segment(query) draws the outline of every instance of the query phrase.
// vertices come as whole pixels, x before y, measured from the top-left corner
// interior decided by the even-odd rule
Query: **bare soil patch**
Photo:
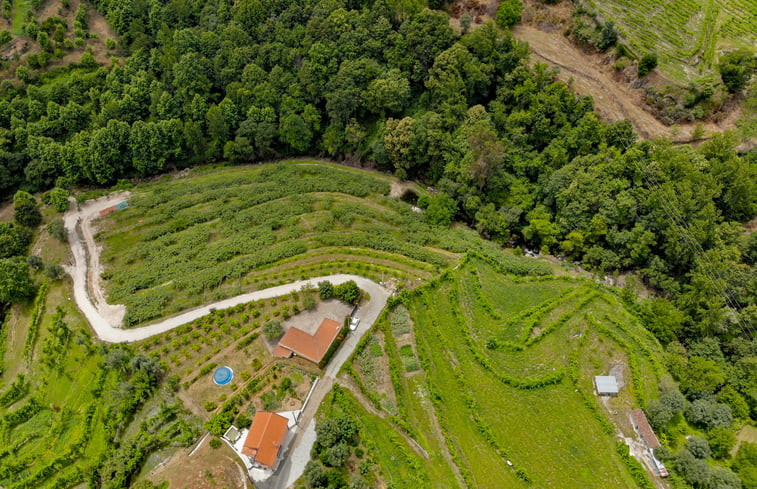
[[[13,220],[13,216],[14,210],[12,199],[8,199],[10,200],[0,203],[0,222],[9,222]]]
[[[336,299],[330,299],[330,300],[319,302],[315,308],[311,310],[306,310],[282,322],[282,326],[286,332],[292,327],[296,327],[313,336],[323,320],[328,318],[342,324],[345,318],[349,315],[352,310],[352,306]]]
[[[176,454],[164,465],[158,467],[149,474],[148,479],[156,483],[168,480],[170,488],[195,489],[243,489],[252,488],[241,461],[229,446],[225,442],[217,449],[210,448],[209,443],[211,437],[207,437],[196,452],[189,455],[194,447],[183,449]]]
[[[569,2],[561,2],[551,7],[531,0],[526,2],[522,23],[511,30],[515,37],[530,44],[532,61],[560,67],[558,78],[567,83],[579,94],[592,97],[597,111],[603,119],[612,122],[628,119],[639,135],[646,139],[666,137],[677,143],[694,142],[692,135],[699,125],[708,134],[736,129],[736,122],[742,114],[737,100],[728,103],[721,112],[714,114],[710,120],[699,123],[688,123],[668,126],[661,122],[644,106],[644,87],[649,84],[661,85],[669,82],[655,72],[643,80],[635,80],[635,64],[620,73],[612,68],[613,60],[612,54],[605,53],[589,54],[574,45],[563,33],[571,12]]]
[[[757,429],[753,426],[749,425],[745,425],[737,434],[737,441],[735,445],[731,451],[731,455],[735,455],[739,448],[741,444],[745,442],[752,443],[757,443]]]

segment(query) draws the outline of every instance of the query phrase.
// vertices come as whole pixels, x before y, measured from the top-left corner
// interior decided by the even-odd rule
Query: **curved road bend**
[[[388,290],[369,279],[355,275],[341,274],[317,277],[243,294],[197,308],[146,326],[130,329],[120,328],[124,306],[107,304],[99,282],[99,250],[95,242],[90,222],[103,210],[125,199],[126,195],[121,194],[90,202],[79,208],[69,210],[64,217],[74,260],[68,271],[73,278],[75,301],[90,323],[95,333],[101,340],[112,343],[120,343],[138,341],[173,329],[210,313],[210,309],[222,309],[232,307],[238,304],[281,296],[300,289],[304,286],[315,286],[319,281],[328,280],[336,285],[352,280],[370,295],[370,300],[360,307],[360,324],[356,331],[350,333],[327,366],[300,418],[298,429],[288,451],[287,459],[282,462],[276,474],[262,485],[268,488],[282,489],[291,485],[304,471],[314,440],[314,418],[321,401],[330,390],[341,367],[350,356],[360,340],[371,327],[383,309],[390,294]],[[90,297],[90,288],[95,301]]]

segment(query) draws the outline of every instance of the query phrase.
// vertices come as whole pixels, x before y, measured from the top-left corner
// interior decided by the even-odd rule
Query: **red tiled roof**
[[[290,350],[281,346],[277,345],[273,350],[273,355],[277,357],[284,358],[289,358],[292,356],[293,352]]]
[[[255,416],[243,446],[242,453],[252,458],[257,462],[268,467],[273,467],[276,461],[277,455],[287,433],[288,419],[272,412],[259,411]]]
[[[295,327],[290,328],[281,339],[277,348],[285,348],[290,350],[296,354],[316,363],[320,362],[339,333],[342,326],[341,324],[330,319],[324,319],[315,334],[311,336],[303,331]]]
[[[661,445],[655,434],[645,414],[642,410],[637,408],[632,410],[631,414],[632,420],[637,430],[649,448],[653,450]]]

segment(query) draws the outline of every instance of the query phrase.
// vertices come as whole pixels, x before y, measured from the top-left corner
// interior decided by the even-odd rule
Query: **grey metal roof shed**
[[[619,390],[618,384],[616,378],[613,376],[595,376],[594,380],[598,395],[609,395],[613,396],[618,394]]]

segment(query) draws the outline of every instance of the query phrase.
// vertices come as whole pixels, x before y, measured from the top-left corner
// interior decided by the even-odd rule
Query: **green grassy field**
[[[13,0],[11,12],[12,12],[11,27],[12,33],[17,36],[22,35],[24,23],[27,21],[27,16],[31,9],[31,0]]]
[[[394,281],[399,287],[412,288],[454,263],[460,253],[472,248],[491,252],[496,248],[466,228],[443,230],[431,227],[406,203],[389,195],[392,178],[329,164],[297,161],[271,165],[215,171],[200,170],[188,178],[165,179],[135,188],[128,208],[99,221],[102,228],[98,235],[106,247],[102,259],[110,302],[127,304],[127,325],[132,325],[244,292],[309,277],[341,272],[359,274],[377,281]]]
[[[106,347],[93,339],[89,327],[73,302],[69,281],[49,281],[39,272],[35,278],[41,284],[36,299],[25,305],[13,307],[0,331],[0,486],[9,489],[44,488],[62,489],[96,481],[104,487],[122,487],[121,481],[130,476],[129,464],[136,459],[136,470],[143,459],[132,449],[141,446],[148,452],[165,446],[186,444],[196,436],[198,424],[189,418],[171,391],[160,387],[134,364],[134,353],[115,347]],[[41,230],[35,245],[45,262],[61,262],[67,255],[67,248]],[[58,217],[49,209],[45,209],[45,221]],[[144,406],[149,398],[155,405],[148,410]],[[151,432],[141,431],[142,422]]]
[[[639,54],[654,51],[658,53],[661,71],[675,81],[686,83],[716,73],[717,53],[743,47],[754,52],[757,48],[757,0],[685,0],[672,2],[617,0],[605,1],[587,0],[588,4],[597,9],[603,18],[614,20],[634,51]]]
[[[661,347],[610,292],[587,280],[571,278],[520,278],[500,273],[486,261],[474,258],[433,284],[409,294],[378,324],[385,337],[385,349],[397,406],[390,414],[396,430],[404,430],[430,454],[414,472],[429,487],[539,487],[632,488],[638,485],[615,450],[615,426],[627,436],[634,436],[626,418],[629,410],[656,394],[659,381],[664,375]],[[592,376],[611,372],[625,380],[621,394],[605,406],[593,395]],[[376,407],[386,409],[385,400],[377,396],[361,370],[359,351],[352,366],[346,368]],[[389,477],[394,463],[392,446],[377,442],[372,453]],[[407,371],[403,356],[408,354],[407,344],[423,370]],[[412,331],[404,330],[395,316],[407,308]],[[365,420],[364,437],[387,437],[383,430],[373,430]],[[395,487],[414,487],[412,483],[394,480]]]

